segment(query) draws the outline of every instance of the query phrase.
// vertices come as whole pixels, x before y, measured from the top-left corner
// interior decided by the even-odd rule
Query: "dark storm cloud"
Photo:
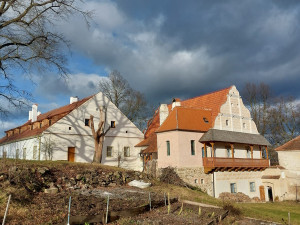
[[[119,70],[134,88],[144,92],[149,99],[154,102],[162,102],[173,97],[188,98],[235,84],[241,90],[246,82],[264,82],[270,85],[277,94],[289,94],[300,98],[300,91],[296,84],[299,83],[300,66],[300,31],[299,27],[300,15],[300,3],[296,1],[178,1],[137,1],[128,0],[110,1],[89,2],[85,7],[95,10],[95,22],[90,30],[80,26],[64,28],[66,34],[73,42],[75,48],[92,59],[94,63],[106,67],[108,71],[114,69]]]

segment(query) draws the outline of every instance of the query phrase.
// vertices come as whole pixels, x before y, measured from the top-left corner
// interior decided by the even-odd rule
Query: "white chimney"
[[[32,121],[30,122],[34,122],[37,121],[38,112],[37,108],[38,110],[38,106],[39,105],[35,104],[33,105],[32,106]]]
[[[39,110],[37,115],[39,115],[37,116],[41,115],[41,113]]]
[[[162,124],[166,119],[168,116],[169,112],[167,104],[161,104],[159,108],[160,126],[161,124],[162,126]]]
[[[29,111],[29,120],[32,120],[32,111]]]
[[[180,106],[181,106],[181,103],[179,99],[175,99],[175,97],[172,102],[172,111],[175,107]]]
[[[74,97],[70,97],[70,104],[71,104],[78,101],[78,97],[76,96]]]

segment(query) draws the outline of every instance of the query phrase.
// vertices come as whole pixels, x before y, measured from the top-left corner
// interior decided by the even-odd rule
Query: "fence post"
[[[107,225],[108,219],[108,215],[109,201],[109,194],[107,200],[107,204],[106,215],[105,222]]]
[[[70,215],[71,201],[71,197],[70,195],[69,202],[68,215],[68,221],[67,225],[70,225],[70,222],[69,224],[70,220]]]
[[[9,195],[8,201],[6,209],[3,220],[2,225],[6,224],[5,223],[6,218],[9,206],[11,197],[11,195]]]

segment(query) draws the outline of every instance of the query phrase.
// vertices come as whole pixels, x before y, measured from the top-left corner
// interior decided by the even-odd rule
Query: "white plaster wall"
[[[0,146],[0,156],[2,159],[3,155],[4,150],[5,151],[7,155],[7,158],[16,158],[16,150],[19,149],[19,159],[24,159],[23,156],[24,149],[26,149],[25,154],[26,152],[26,156],[25,159],[28,160],[33,160],[33,148],[36,147],[37,149],[36,159],[34,160],[38,160],[39,153],[40,147],[40,139],[41,141],[43,140],[39,137],[33,137],[33,138],[22,140],[15,142],[3,145]]]
[[[167,132],[157,133],[158,160],[158,168],[162,168],[170,166],[175,167],[203,167],[202,156],[202,149],[203,145],[199,141],[203,133],[196,132],[178,131],[171,131]],[[191,140],[195,140],[195,155],[191,155]],[[167,146],[166,141],[170,141],[170,156],[167,156]]]
[[[104,141],[102,161],[103,164],[116,166],[118,165],[117,156],[107,159],[106,155],[106,150],[107,146],[112,146],[114,150],[117,149],[122,149],[126,146],[130,147],[131,156],[122,161],[121,167],[136,170],[142,170],[142,162],[139,153],[139,149],[133,146],[143,140],[143,134],[123,113],[100,92],[91,99],[51,126],[45,133],[51,134],[52,138],[57,145],[54,153],[53,160],[67,160],[67,155],[68,147],[75,147],[75,162],[92,162],[94,151],[94,142],[92,136],[91,128],[84,123],[85,119],[89,119],[92,114],[94,117],[95,128],[97,129],[100,117],[99,108],[104,106],[107,110],[106,117],[105,131],[110,125],[111,121],[115,121],[116,127],[109,130],[106,135]]]
[[[225,103],[221,106],[220,111],[220,112],[216,118],[215,121],[214,125],[214,129],[226,130],[240,132],[251,133],[258,134],[258,132],[255,124],[251,117],[250,112],[245,106],[239,93],[235,86],[232,86],[227,97],[227,99]],[[228,120],[228,125],[226,125],[226,120]]]
[[[43,137],[49,139],[55,143],[53,151],[53,160],[68,160],[68,147],[75,147],[75,162],[91,162],[94,154],[94,141],[92,137],[91,127],[85,125],[85,119],[89,119],[92,114],[94,117],[95,129],[97,129],[100,118],[99,109],[101,106],[107,108],[105,130],[109,127],[111,121],[115,121],[116,127],[109,130],[106,135],[104,141],[103,155],[102,160],[103,164],[108,165],[117,166],[118,164],[117,156],[108,159],[106,156],[106,150],[107,146],[113,146],[113,149],[118,149],[123,151],[124,147],[130,147],[130,157],[127,157],[121,160],[121,167],[136,170],[142,170],[142,161],[139,155],[141,149],[133,147],[143,139],[143,134],[122,112],[101,93],[98,94],[70,113],[58,121],[45,131],[44,132]],[[33,138],[27,140],[2,146],[0,146],[0,154],[3,155],[3,149],[7,152],[8,157],[15,158],[16,149],[26,147],[27,159],[31,160],[33,155],[33,146],[37,146],[39,150],[39,142],[37,138]],[[45,154],[42,153],[40,159],[45,160]],[[22,156],[21,149],[20,151],[20,156]]]
[[[255,197],[259,197],[260,199],[259,186],[262,185],[261,178],[262,172],[258,171],[242,172],[235,172],[231,171],[233,172],[215,172],[215,194],[217,199],[221,193],[224,192],[231,192],[230,187],[230,183],[236,183],[237,185],[237,192],[241,192],[247,195],[252,198]],[[250,192],[250,182],[255,182],[255,192]]]
[[[300,150],[294,150],[292,151],[277,151],[278,154],[279,164],[285,168],[286,169],[294,172],[298,174],[300,178]]]
[[[225,143],[217,143],[214,145],[216,156],[217,157],[222,157],[227,158],[227,145],[230,149],[230,145],[229,145]],[[246,145],[240,144],[234,144],[234,151],[235,149],[234,156],[236,158],[247,158],[247,154]],[[257,146],[253,146],[253,158],[256,159],[261,159],[259,147]],[[251,157],[251,152],[250,154],[250,159]],[[210,156],[209,154],[208,156]]]

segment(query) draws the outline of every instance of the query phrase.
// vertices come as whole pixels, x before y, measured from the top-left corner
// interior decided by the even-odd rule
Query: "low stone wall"
[[[204,172],[204,168],[203,168],[197,167],[199,168],[174,168],[176,172],[182,180],[191,185],[199,188],[203,191],[208,193],[209,195],[213,195],[213,193],[212,174],[205,174]]]

